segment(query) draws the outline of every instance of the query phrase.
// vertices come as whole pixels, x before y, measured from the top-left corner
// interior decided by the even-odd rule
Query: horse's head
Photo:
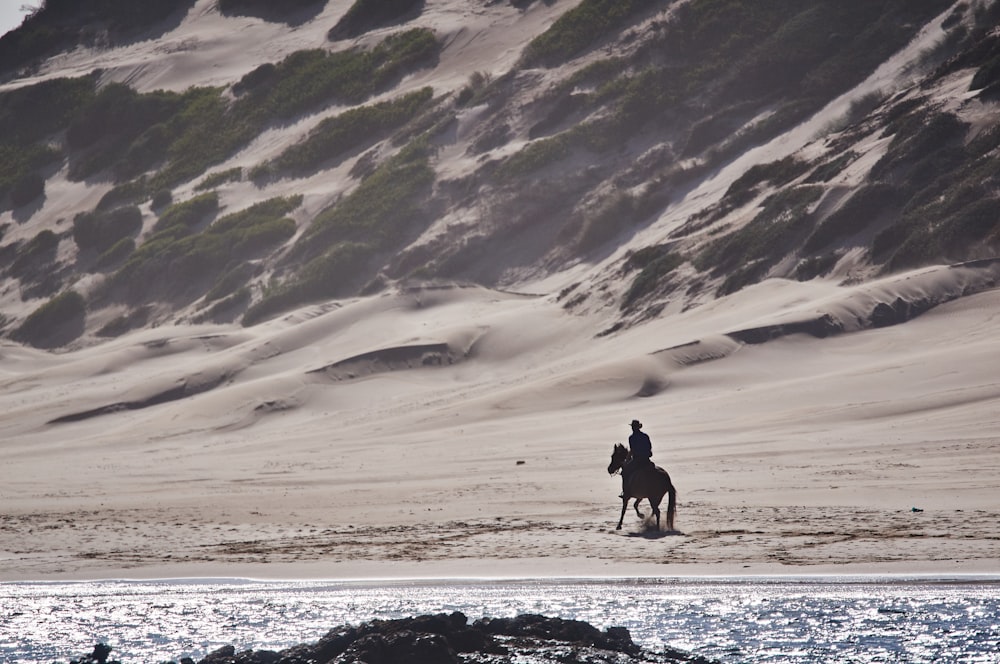
[[[628,450],[622,443],[615,443],[611,457],[611,461],[608,467],[608,473],[613,474],[622,469],[628,458],[629,454]]]

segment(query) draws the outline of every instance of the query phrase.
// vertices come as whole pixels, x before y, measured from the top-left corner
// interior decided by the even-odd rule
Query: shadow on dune
[[[468,356],[470,351],[457,349],[446,343],[430,343],[386,348],[360,354],[307,372],[309,374],[321,374],[334,381],[348,380],[393,371],[420,368],[449,366],[464,361]]]
[[[335,41],[354,38],[376,28],[400,25],[420,16],[425,6],[425,0],[380,0],[376,2],[355,2],[335,26],[328,31],[327,38],[331,41]]]
[[[324,10],[328,0],[285,0],[279,4],[268,0],[219,0],[218,7],[221,14],[225,16],[246,16],[258,18],[270,22],[284,23],[293,27],[305,24],[317,17]]]
[[[842,334],[892,326],[908,322],[941,305],[995,288],[1000,282],[1000,258],[991,258],[960,263],[928,271],[886,284],[881,291],[864,287],[828,304],[828,311],[795,320],[738,329],[710,338],[697,340],[656,351],[651,355],[666,357],[682,367],[727,357],[742,345],[759,345],[791,335],[804,334],[820,339]],[[637,396],[656,394],[658,385],[643,385]]]
[[[206,379],[195,381],[188,379],[181,380],[178,385],[156,393],[146,398],[128,401],[121,401],[78,412],[65,415],[50,420],[47,424],[60,424],[81,421],[99,416],[127,410],[137,410],[174,401],[209,391],[230,380],[234,375],[225,372],[221,372]]]

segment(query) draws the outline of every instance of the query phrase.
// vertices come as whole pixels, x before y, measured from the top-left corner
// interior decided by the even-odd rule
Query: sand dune
[[[177,327],[137,332],[100,346],[49,356],[5,345],[1,429],[5,440],[4,515],[0,533],[5,579],[161,575],[345,576],[872,571],[995,572],[1000,385],[995,373],[997,290],[953,298],[988,281],[984,267],[930,269],[878,285],[843,287],[814,283],[765,283],[732,296],[731,302],[600,338],[593,321],[567,316],[553,300],[465,288],[414,290],[299,312],[255,328]],[[680,492],[677,533],[653,533],[630,512],[623,533],[615,534],[617,482],[604,471],[613,442],[624,440],[631,417],[642,418],[654,441],[654,459],[669,469]],[[865,323],[826,338],[792,332],[756,346],[738,342],[730,331],[822,312],[846,321],[905,295],[943,303],[904,324],[878,328]],[[116,407],[184,388],[188,393],[141,408]]]

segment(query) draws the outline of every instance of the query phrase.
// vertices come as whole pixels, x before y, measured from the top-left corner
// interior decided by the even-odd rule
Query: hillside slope
[[[135,26],[141,37],[79,46],[10,71],[0,94],[7,163],[0,184],[9,210],[2,215],[5,293],[0,305],[8,336],[49,347],[169,321],[257,322],[304,303],[378,292],[401,280],[457,280],[504,287],[557,275],[567,308],[601,312],[617,326],[723,296],[767,277],[864,279],[925,265],[992,257],[1000,241],[996,172],[1000,137],[995,109],[996,2],[776,3],[764,12],[740,2],[587,2],[579,3],[400,3],[399,15],[360,20],[372,3],[297,3],[280,16],[249,3],[173,2],[128,21],[114,3],[88,14],[92,25]],[[4,42],[59,19],[60,5],[51,3]]]

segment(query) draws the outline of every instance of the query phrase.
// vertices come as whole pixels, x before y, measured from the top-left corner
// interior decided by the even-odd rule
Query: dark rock
[[[405,662],[409,664],[458,664],[460,660],[446,637],[438,634],[413,632],[408,630],[403,630],[382,634],[378,633],[366,635],[357,640],[340,656],[333,661],[337,664],[393,664]]]
[[[233,664],[235,653],[235,647],[231,645],[226,645],[210,653],[204,658],[198,664]]]
[[[115,661],[108,662],[108,657],[113,648],[106,644],[96,644],[91,654],[84,657],[78,660],[71,660],[71,664],[120,664]]]
[[[274,664],[278,662],[282,659],[282,655],[278,652],[267,650],[259,650],[257,651],[247,651],[236,655],[234,659],[234,664]]]
[[[474,626],[490,634],[512,636],[525,636],[584,645],[635,655],[640,649],[632,642],[629,630],[620,627],[612,628],[602,632],[588,623],[581,621],[547,617],[534,614],[523,614],[513,618],[485,618],[476,622]]]
[[[628,630],[622,627],[610,627],[603,631],[585,622],[526,613],[512,618],[483,618],[470,625],[464,613],[454,612],[391,620],[375,620],[356,626],[342,626],[332,630],[314,644],[300,644],[278,652],[267,650],[248,650],[237,653],[233,645],[219,648],[200,660],[199,664],[494,664],[516,661],[530,661],[534,664],[627,664],[631,662],[659,663],[692,662],[696,664],[709,664],[707,660],[668,647],[655,652],[645,650],[634,643]],[[96,647],[93,654],[72,664],[105,664],[110,647],[102,645]],[[180,664],[195,664],[190,658],[183,658]]]

